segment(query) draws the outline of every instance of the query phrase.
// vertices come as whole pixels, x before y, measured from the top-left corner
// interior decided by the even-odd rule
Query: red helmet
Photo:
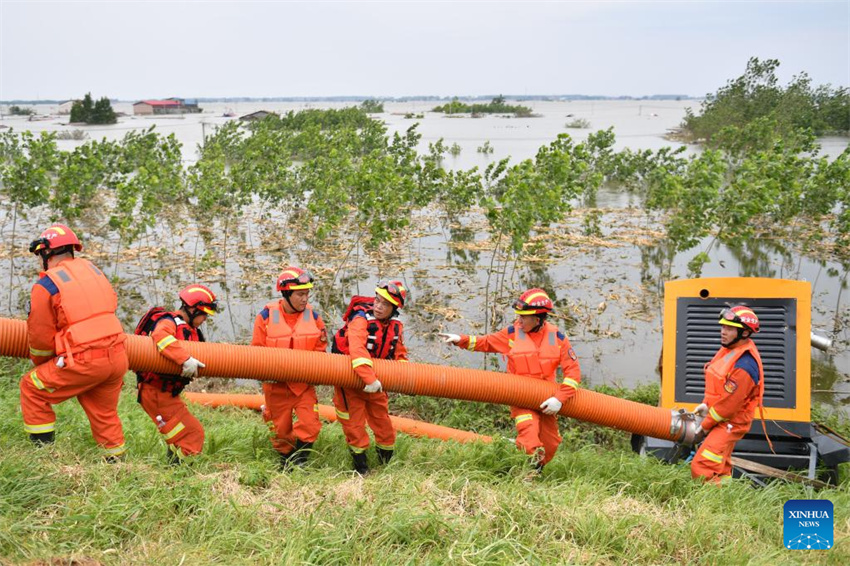
[[[218,306],[215,294],[206,286],[199,284],[191,284],[179,292],[179,297],[184,304],[189,307],[194,307],[199,309],[207,315],[214,315],[218,310]]]
[[[53,250],[65,246],[72,245],[76,251],[82,251],[82,245],[74,232],[69,228],[62,224],[54,224],[41,233],[39,237],[30,244],[29,251],[34,254],[39,255],[41,251],[46,249]]]
[[[553,308],[553,304],[547,293],[543,289],[537,288],[533,288],[526,291],[514,302],[513,306],[516,314],[521,315],[544,314],[551,312]]]
[[[378,282],[375,290],[376,294],[380,296],[398,308],[402,308],[406,300],[408,292],[403,283],[399,280],[383,280]]]
[[[751,308],[743,305],[739,305],[729,308],[724,308],[720,314],[719,324],[745,329],[750,330],[753,334],[759,332],[759,320],[757,316]]]
[[[277,278],[276,287],[277,291],[292,291],[296,290],[309,289],[313,288],[313,283],[314,279],[311,273],[294,266],[290,266],[285,268]]]

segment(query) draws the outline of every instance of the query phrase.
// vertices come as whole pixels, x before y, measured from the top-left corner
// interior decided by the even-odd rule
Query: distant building
[[[270,115],[276,115],[275,113],[268,111],[260,110],[243,116],[238,119],[244,121],[254,121],[261,120],[265,118]]]
[[[63,102],[58,105],[58,114],[65,115],[70,114],[74,103],[78,100],[69,100],[64,102]]]
[[[201,111],[196,100],[186,100],[178,98],[171,98],[163,100],[145,100],[137,102],[133,105],[134,115],[151,115],[174,114],[200,113]]]

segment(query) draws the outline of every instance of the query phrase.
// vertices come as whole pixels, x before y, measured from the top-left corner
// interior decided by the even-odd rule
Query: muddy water
[[[669,260],[657,226],[647,221],[637,196],[603,188],[595,202],[603,211],[601,226],[605,235],[602,241],[581,237],[582,209],[575,212],[566,223],[539,236],[546,253],[518,266],[497,260],[482,216],[473,213],[458,227],[449,227],[425,213],[395,249],[375,258],[356,247],[343,263],[354,236],[343,237],[335,249],[313,250],[289,236],[284,214],[266,218],[251,210],[232,233],[226,248],[220,239],[207,248],[194,226],[148,238],[133,246],[119,265],[114,262],[117,241],[93,241],[90,250],[104,269],[119,278],[123,320],[129,329],[147,305],[166,303],[171,292],[194,277],[211,283],[224,298],[227,310],[209,326],[211,340],[249,342],[254,315],[273,295],[270,284],[282,264],[294,262],[311,268],[320,279],[315,298],[329,325],[336,328],[347,297],[355,293],[371,294],[376,278],[400,274],[412,288],[413,302],[405,313],[407,341],[415,361],[458,364],[470,367],[498,366],[500,360],[445,347],[432,337],[439,330],[476,334],[502,326],[511,317],[507,304],[519,289],[540,284],[556,292],[561,327],[566,329],[579,356],[586,383],[630,386],[659,380],[656,368],[660,352],[663,280],[686,276],[688,260],[708,244]],[[403,113],[427,112],[433,103],[386,104],[384,118],[390,131],[402,131],[418,121],[424,147],[440,138],[463,149],[457,158],[447,157],[447,167],[459,168],[479,167],[502,157],[526,159],[564,130],[580,140],[593,130],[614,126],[619,148],[654,149],[672,144],[662,138],[695,102],[586,101],[529,103],[541,118],[449,118],[426,113],[424,119],[408,120]],[[714,247],[703,275],[707,277],[758,276],[808,280],[813,288],[813,326],[836,340],[831,355],[813,353],[814,398],[847,411],[850,406],[850,311],[847,266],[802,257],[774,242],[749,242],[744,248]],[[282,111],[302,109],[307,104],[206,105],[210,113],[179,118],[126,118],[114,126],[86,129],[92,137],[120,138],[128,129],[155,126],[164,133],[174,133],[183,144],[185,162],[194,162],[203,131],[229,120],[220,116],[227,107],[241,114],[260,109]],[[37,271],[30,258],[18,259],[11,303],[6,290],[0,297],[1,311],[24,317],[27,287]],[[68,130],[60,118],[36,123],[6,118],[1,123],[20,129]],[[47,220],[36,211],[18,229],[19,249],[26,245],[22,234]],[[824,139],[824,153],[835,156],[847,146],[843,138]],[[0,281],[9,281],[8,245],[0,257]],[[578,117],[590,121],[592,130],[565,129],[565,123]],[[3,242],[9,244],[10,223],[2,217]],[[488,156],[475,150],[488,140],[495,152]],[[67,150],[83,142],[60,141],[60,147]]]

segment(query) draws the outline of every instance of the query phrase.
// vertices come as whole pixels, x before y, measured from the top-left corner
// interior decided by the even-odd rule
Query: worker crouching
[[[182,368],[180,374],[163,374],[151,372],[137,373],[138,400],[142,407],[156,425],[167,445],[167,458],[170,463],[178,463],[185,457],[199,454],[202,450],[205,436],[202,424],[190,411],[179,395],[192,379],[197,377],[199,368],[205,367],[203,363],[191,356],[179,341],[203,342],[205,338],[200,328],[207,318],[218,311],[216,296],[208,287],[200,284],[191,284],[179,292],[181,306],[177,311],[169,312],[159,307],[149,310],[137,326],[136,333],[151,336],[159,354]]]

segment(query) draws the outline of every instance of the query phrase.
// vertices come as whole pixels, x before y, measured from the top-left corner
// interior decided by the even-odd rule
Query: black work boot
[[[168,466],[179,466],[182,462],[181,454],[179,452],[181,448],[171,445],[167,445],[166,447],[167,449],[166,458]]]
[[[295,455],[295,451],[284,454],[285,453],[279,453],[280,460],[279,464],[280,470],[287,471],[291,469],[293,456]]]
[[[351,451],[352,456],[354,464],[355,471],[362,476],[363,476],[369,473],[369,469],[367,461],[367,456],[365,452],[358,453]]]
[[[378,458],[381,464],[387,464],[392,458],[395,450],[390,450],[377,447],[377,452]]]
[[[54,443],[55,437],[55,431],[48,431],[50,432],[36,433],[30,433],[29,436],[31,441],[35,444],[40,446]]]
[[[304,442],[297,438],[296,447],[291,460],[294,465],[303,466],[306,464],[311,452],[313,444],[312,442]]]

